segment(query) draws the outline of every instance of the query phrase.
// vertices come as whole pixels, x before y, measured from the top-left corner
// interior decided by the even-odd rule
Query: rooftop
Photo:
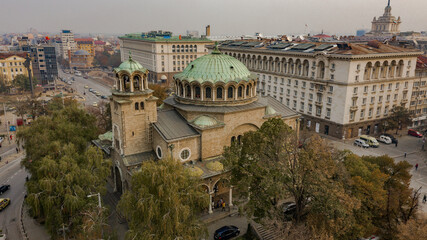
[[[166,111],[158,111],[158,119],[156,123],[154,123],[154,127],[157,131],[167,142],[172,140],[199,136],[199,133],[189,125],[185,119],[175,110],[168,110]]]
[[[144,37],[140,34],[139,33],[136,33],[132,34],[125,34],[124,36],[120,36],[119,39],[129,39],[145,41],[152,42],[212,42],[212,41],[206,38],[198,38],[183,36],[180,38],[179,36],[175,36],[167,37],[168,36],[162,37]]]
[[[27,53],[25,52],[1,52],[0,55],[0,59],[6,59],[12,56],[16,56],[20,57],[25,58],[27,57]]]

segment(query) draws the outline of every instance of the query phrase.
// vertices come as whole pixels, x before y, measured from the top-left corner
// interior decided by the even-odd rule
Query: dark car
[[[391,139],[393,144],[398,142],[398,141],[393,135],[385,133],[381,134],[388,137],[390,137],[390,139]]]
[[[296,211],[296,206],[295,202],[287,202],[282,205],[282,209],[286,220],[291,221]]]
[[[240,231],[238,227],[230,225],[231,226],[224,226],[216,230],[214,234],[214,239],[217,240],[223,240],[230,239],[240,234]]]
[[[0,188],[0,195],[4,193],[5,192],[10,189],[10,185],[2,185]]]

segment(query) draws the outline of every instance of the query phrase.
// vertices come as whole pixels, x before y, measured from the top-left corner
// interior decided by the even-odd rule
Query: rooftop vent
[[[374,48],[379,48],[381,43],[379,41],[375,40],[370,40],[372,41],[369,41],[367,45]]]
[[[347,43],[337,43],[337,46],[339,50],[350,50],[352,49],[351,46]]]

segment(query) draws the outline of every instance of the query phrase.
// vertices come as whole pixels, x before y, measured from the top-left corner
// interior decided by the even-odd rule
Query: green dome
[[[179,73],[174,76],[175,79],[184,80],[191,82],[197,81],[201,84],[205,82],[210,82],[214,83],[218,82],[222,82],[226,83],[234,81],[235,82],[255,80],[257,79],[257,76],[251,73],[244,64],[235,58],[231,56],[223,54],[216,48],[212,53],[196,59],[187,66],[182,73]]]
[[[277,113],[271,106],[267,106],[265,110],[265,115],[273,115]]]
[[[212,127],[217,125],[220,123],[217,120],[211,117],[203,115],[198,117],[194,120],[193,119],[193,124],[199,127],[203,128],[208,127]]]
[[[131,56],[129,54],[129,59],[126,61],[122,63],[121,63],[119,67],[114,69],[115,72],[125,71],[131,74],[136,71],[146,72],[148,70],[145,68],[139,63],[133,60]]]

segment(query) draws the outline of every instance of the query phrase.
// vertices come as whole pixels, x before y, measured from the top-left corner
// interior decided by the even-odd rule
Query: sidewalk
[[[50,239],[50,235],[47,232],[43,225],[42,225],[38,223],[34,219],[29,216],[28,212],[28,208],[24,203],[23,208],[23,216],[22,220],[25,231],[29,240],[46,240]]]

